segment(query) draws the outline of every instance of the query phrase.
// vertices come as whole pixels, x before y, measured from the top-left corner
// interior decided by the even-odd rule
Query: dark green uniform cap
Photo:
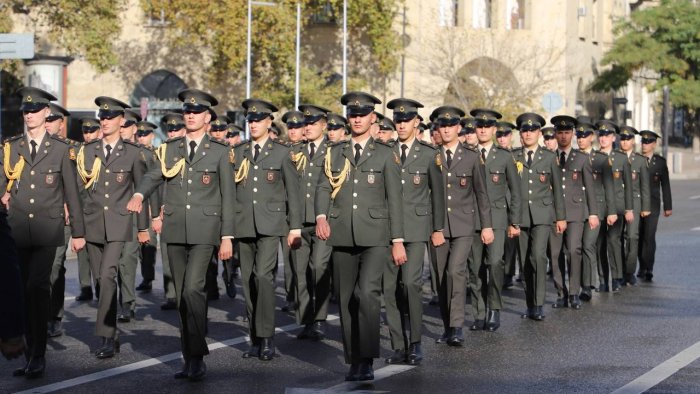
[[[212,132],[213,131],[220,132],[225,131],[228,129],[228,125],[231,121],[229,117],[224,115],[220,115],[222,116],[217,116],[217,117],[214,121],[210,122]]]
[[[331,130],[335,130],[343,128],[347,125],[347,119],[341,115],[334,113],[329,113],[328,112],[327,117],[328,120],[327,129]]]
[[[435,109],[431,114],[430,119],[436,123],[440,126],[454,126],[460,124],[460,119],[466,114],[462,109],[452,106],[442,106]]]
[[[554,126],[558,130],[574,130],[576,123],[576,119],[570,116],[566,115],[560,115],[553,117],[550,121]]]
[[[476,127],[487,127],[496,126],[497,120],[502,118],[502,115],[496,111],[489,109],[485,109],[477,108],[470,111],[470,115],[474,118],[476,123]]]
[[[519,115],[516,119],[516,123],[518,130],[523,131],[531,131],[540,129],[546,124],[546,120],[538,114],[529,112]]]
[[[393,121],[392,121],[388,118],[385,117],[378,122],[380,130],[391,131],[395,131],[395,125]]]
[[[260,99],[250,98],[243,101],[242,106],[246,112],[246,121],[259,121],[269,117],[274,120],[272,113],[279,111],[277,107],[271,103]]]
[[[155,129],[157,129],[157,125],[147,121],[140,121],[136,123],[137,129],[137,133],[135,134],[139,137],[143,137],[154,132]]]
[[[235,124],[229,122],[227,130],[226,138],[231,138],[240,135],[241,132],[243,132],[243,128]]]
[[[282,120],[286,125],[288,129],[293,129],[300,128],[304,126],[304,114],[300,111],[288,111],[282,116]]]
[[[429,129],[429,126],[422,122],[418,125],[419,132],[424,132],[424,131]]]
[[[49,117],[48,115],[45,121],[50,122],[70,116],[70,114],[66,109],[59,105],[54,103],[49,103],[50,112]]]
[[[94,101],[99,108],[98,114],[98,118],[103,119],[111,119],[120,115],[124,115],[126,109],[131,107],[129,105],[119,100],[110,97],[102,96],[98,96]]]
[[[161,123],[165,124],[165,128],[168,132],[180,130],[185,127],[183,115],[178,113],[168,113],[161,118]]]
[[[613,122],[609,120],[600,120],[595,124],[599,136],[603,135],[607,135],[616,133],[619,129],[619,127]]]
[[[512,129],[516,129],[516,126],[510,122],[500,121],[501,122],[497,122],[496,137],[502,137],[512,133]]]
[[[188,112],[201,113],[218,104],[218,100],[210,94],[197,89],[184,89],[178,93],[178,99],[183,102],[183,111]]]
[[[22,97],[22,103],[21,101],[20,111],[25,112],[35,112],[49,106],[49,102],[57,100],[55,96],[44,90],[32,87],[24,87],[17,90],[16,94]]]
[[[314,105],[308,104],[301,104],[298,108],[303,114],[305,124],[312,124],[316,122],[321,119],[326,119],[328,113],[331,112],[329,109],[322,107]]]
[[[460,124],[462,125],[462,130],[466,133],[464,134],[469,134],[473,132],[475,132],[477,125],[476,119],[469,117],[465,117],[460,120]]]
[[[419,108],[423,108],[425,106],[417,101],[411,99],[403,98],[398,98],[392,100],[387,103],[387,108],[392,109],[393,111],[393,118],[395,122],[403,122],[411,120],[419,116],[418,112]]]
[[[579,121],[577,118],[576,131],[576,137],[579,138],[584,138],[588,136],[589,135],[594,133],[594,125],[589,122]]]
[[[642,138],[641,142],[643,143],[641,144],[649,144],[655,142],[658,138],[662,137],[658,134],[650,130],[643,130],[638,133],[640,134]]]
[[[374,110],[374,106],[383,103],[379,99],[372,95],[364,92],[353,91],[345,94],[341,97],[341,104],[346,106],[346,112],[348,116],[357,115],[364,116],[369,114]]]
[[[138,112],[132,109],[126,109],[124,112],[125,123],[124,123],[123,127],[128,127],[142,121],[142,118],[140,112]]]
[[[83,133],[92,133],[98,131],[100,128],[100,121],[94,118],[81,118],[81,129]]]
[[[273,133],[277,136],[279,137],[282,133],[280,126],[276,123],[272,123],[271,127],[269,131]]]
[[[634,128],[630,126],[624,125],[619,127],[620,140],[626,140],[633,139],[638,132],[635,128]]]
[[[551,126],[540,128],[544,139],[547,140],[554,138],[556,133],[556,128]]]

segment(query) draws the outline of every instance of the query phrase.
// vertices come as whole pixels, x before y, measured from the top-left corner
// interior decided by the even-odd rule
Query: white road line
[[[416,366],[404,365],[390,365],[375,371],[375,378],[373,381],[359,382],[346,382],[324,389],[292,388],[286,388],[285,394],[319,394],[342,393],[384,393],[388,391],[375,391],[371,389],[372,385],[376,382],[381,380],[413,369]]]
[[[181,358],[181,352],[176,352],[161,356],[156,358],[152,358],[129,364],[105,370],[47,385],[29,389],[18,393],[18,394],[41,393],[47,393],[74,387],[83,384],[120,375],[159,364],[168,362]],[[242,336],[223,341],[212,343],[208,345],[210,351],[243,343],[249,340],[249,336]],[[296,324],[290,324],[276,329],[277,334],[290,331],[301,327]],[[328,315],[327,321],[331,321],[339,319],[338,315]]]
[[[692,231],[700,231],[700,227],[695,227],[690,230]]]
[[[689,197],[689,200],[695,200],[700,199],[700,195],[697,195]]]
[[[648,372],[622,387],[614,391],[612,394],[636,394],[643,393],[665,380],[676,373],[681,369],[700,358],[700,341],[687,348],[671,358],[660,364]]]

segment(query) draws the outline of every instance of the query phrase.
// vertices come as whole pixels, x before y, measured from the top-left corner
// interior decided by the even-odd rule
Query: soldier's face
[[[138,143],[142,144],[143,145],[148,146],[150,147],[154,138],[154,134],[152,133],[150,133],[145,136],[139,136],[137,137]]]
[[[304,128],[304,135],[307,141],[314,141],[319,139],[323,134],[327,127],[327,122],[323,119],[319,119],[318,121],[309,124],[307,123]]]
[[[260,140],[266,137],[270,128],[272,124],[272,121],[270,117],[265,117],[267,118],[257,121],[252,120],[248,121],[250,136],[253,140]],[[270,137],[274,136],[274,133],[268,133],[272,136]]]
[[[478,140],[478,142],[482,144],[486,144],[493,140],[493,136],[496,130],[496,126],[489,126],[487,127],[477,127],[476,130],[476,136]]]
[[[590,134],[585,137],[581,137],[577,138],[577,142],[579,149],[583,150],[587,150],[591,148],[593,135],[591,134]]]
[[[83,137],[85,142],[88,143],[100,137],[97,136],[99,135],[97,131],[93,131],[95,132],[83,132]]]
[[[641,148],[642,153],[643,155],[647,155],[654,152],[657,144],[657,142],[655,141],[651,143],[642,143]]]
[[[621,150],[625,152],[629,152],[633,150],[635,141],[633,137],[629,139],[623,140],[621,138],[620,143]]]
[[[46,121],[45,126],[47,132],[52,135],[59,134],[63,125],[63,120],[64,119],[60,118],[52,121]]]
[[[185,125],[186,130],[189,132],[194,132],[205,131],[208,126],[211,119],[211,115],[208,110],[200,113],[194,112],[186,112],[183,114]]]
[[[337,142],[342,140],[344,137],[344,128],[341,128],[333,130],[328,130],[328,137],[329,141],[333,142]]]
[[[125,121],[124,117],[120,115],[110,119],[105,117],[100,119],[100,130],[103,136],[108,137],[120,132],[121,127]]]
[[[549,138],[544,140],[544,144],[547,149],[553,151],[554,151],[557,149],[558,145],[556,138],[552,137]]]
[[[186,129],[184,128],[183,128],[176,130],[172,131],[168,131],[168,138],[172,138],[184,136],[186,133]]]
[[[458,134],[461,128],[462,127],[458,124],[450,126],[445,126],[441,125],[438,130],[442,139],[442,144],[450,144],[458,139]]]
[[[240,141],[240,136],[238,135],[233,137],[227,138],[227,140],[230,145],[234,145],[239,143]]]
[[[211,137],[218,139],[222,139],[225,137],[226,131],[217,131],[211,130],[210,133]]]
[[[439,130],[436,130],[431,133],[431,139],[434,145],[442,145],[442,138],[440,133]]]
[[[612,133],[607,135],[601,135],[598,137],[598,141],[601,148],[602,149],[608,149],[611,147],[615,137]]]
[[[508,133],[510,134],[503,135],[499,137],[497,137],[497,141],[500,147],[508,149],[511,147],[512,133]]]
[[[304,128],[306,127],[298,127],[294,128],[288,128],[287,131],[289,142],[294,143],[298,142],[302,140],[304,135]]]
[[[466,134],[465,139],[466,143],[471,145],[475,145],[478,144],[478,140],[479,141],[477,136],[476,133],[468,133],[470,134]]]
[[[120,129],[120,136],[123,140],[134,141],[135,135],[137,128],[135,124],[125,127],[122,126]]]
[[[396,130],[398,137],[400,141],[406,141],[411,139],[415,137],[419,121],[417,117],[413,117],[415,118],[405,121],[395,121]]]
[[[527,148],[533,148],[537,146],[542,132],[538,129],[535,130],[525,131],[521,131],[521,137],[523,145]]]
[[[561,149],[567,148],[571,146],[573,135],[573,131],[571,130],[557,130],[555,134],[555,138],[557,142],[559,148],[563,148]]]
[[[377,133],[377,139],[383,142],[387,142],[391,139],[392,131],[390,130],[382,130],[380,129]]]
[[[34,129],[40,127],[45,124],[46,118],[50,113],[50,108],[46,107],[34,112],[23,112],[23,116],[25,124],[28,129]]]
[[[370,131],[370,135],[375,138],[375,133],[379,130],[379,126],[376,123],[376,115],[372,112],[366,115],[348,115],[348,119],[351,127],[352,134],[357,136],[362,135]]]

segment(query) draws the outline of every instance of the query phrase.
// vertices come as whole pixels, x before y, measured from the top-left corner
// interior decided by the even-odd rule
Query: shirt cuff
[[[397,239],[392,239],[392,243],[403,243],[404,241],[404,239],[402,238],[395,238]]]
[[[325,214],[321,214],[316,216],[316,220],[320,219],[321,218],[326,219],[327,216]]]
[[[234,239],[234,236],[222,236],[221,238],[222,240],[227,239],[232,239],[230,240]]]
[[[144,195],[138,192],[137,192],[133,194],[132,198],[138,196],[140,196],[142,201],[145,200]]]
[[[301,229],[291,229],[289,232],[290,235],[301,235]]]

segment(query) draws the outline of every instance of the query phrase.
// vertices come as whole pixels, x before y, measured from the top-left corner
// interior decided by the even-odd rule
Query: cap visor
[[[20,111],[23,112],[36,112],[44,108],[48,107],[48,104],[42,103],[23,102],[20,107]]]
[[[394,113],[394,114],[393,118],[395,123],[404,122],[409,121],[415,118],[418,115],[415,113]]]
[[[122,113],[124,112],[120,111],[100,110],[98,113],[98,118],[101,119],[111,119],[124,114]]]
[[[346,111],[348,116],[358,115],[361,116],[365,116],[369,114],[374,111],[374,107],[363,107],[349,106]]]
[[[255,113],[248,113],[246,116],[246,120],[250,122],[251,121],[261,121],[271,115],[267,113],[263,113],[257,112]]]
[[[447,126],[454,126],[459,124],[460,122],[460,118],[446,119],[442,118],[444,119],[439,119],[435,122],[440,126],[444,127]]]
[[[208,107],[203,105],[198,104],[194,104],[187,103],[183,104],[183,113],[187,112],[196,113],[200,113],[204,112],[208,110]]]

